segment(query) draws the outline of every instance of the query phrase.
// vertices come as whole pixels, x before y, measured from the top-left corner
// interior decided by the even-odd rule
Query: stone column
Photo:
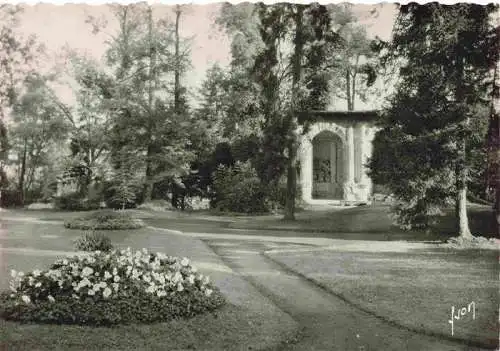
[[[346,178],[344,184],[344,200],[351,201],[355,200],[354,177],[355,170],[354,161],[355,163],[354,156],[354,131],[353,126],[347,126],[347,134],[346,141],[347,143],[346,148],[347,154],[346,161],[347,165],[346,170],[347,170],[346,174]]]
[[[369,128],[362,122],[359,127],[360,129],[359,134],[360,132],[360,169],[361,171],[359,189],[359,199],[362,201],[368,201],[371,191],[371,181],[367,174],[368,169],[366,166],[369,157],[369,153],[370,141],[368,140],[369,136],[368,137]]]
[[[300,178],[301,185],[302,197],[305,203],[310,203],[312,199],[313,173],[313,149],[311,141],[306,137],[304,137],[301,144],[300,151],[300,159],[301,171],[300,169],[301,179]]]

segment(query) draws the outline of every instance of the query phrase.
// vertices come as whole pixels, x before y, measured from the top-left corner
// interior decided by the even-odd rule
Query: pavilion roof
[[[317,110],[313,111],[305,111],[299,114],[299,123],[303,123],[306,121],[314,122],[318,121],[330,121],[351,120],[360,121],[373,122],[379,119],[379,115],[380,111],[376,110],[352,111],[336,111]]]

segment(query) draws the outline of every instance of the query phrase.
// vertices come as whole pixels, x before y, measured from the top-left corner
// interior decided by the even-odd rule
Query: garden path
[[[381,350],[385,351],[398,350],[424,350],[428,351],[465,350],[477,350],[459,343],[420,334],[395,326],[355,308],[342,300],[291,272],[284,269],[266,257],[262,253],[270,248],[269,243],[258,241],[217,239],[209,238],[205,240],[223,260],[230,267],[241,275],[268,297],[280,308],[294,318],[302,327],[301,336],[293,346],[288,344],[276,350],[326,350],[330,351],[339,350]]]

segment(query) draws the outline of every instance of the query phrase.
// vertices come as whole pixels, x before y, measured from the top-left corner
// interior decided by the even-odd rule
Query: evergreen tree
[[[477,116],[474,112],[478,106],[490,103],[489,94],[492,84],[492,69],[496,64],[499,38],[492,27],[491,15],[498,11],[498,6],[492,5],[459,4],[448,6],[432,3],[421,5],[412,3],[400,7],[391,42],[387,46],[388,60],[400,65],[397,89],[384,112],[382,128],[375,138],[374,153],[370,166],[374,182],[388,186],[403,203],[397,212],[400,223],[407,226],[428,227],[430,216],[451,201],[456,203],[457,233],[466,239],[471,237],[467,216],[467,185],[471,163],[471,140]]]
[[[325,6],[316,4],[305,5],[293,4],[280,4],[268,6],[259,3],[258,7],[259,23],[259,30],[264,46],[255,59],[254,76],[256,82],[260,87],[260,107],[264,120],[264,143],[266,162],[270,169],[270,179],[275,179],[285,170],[287,177],[285,219],[295,219],[296,178],[298,166],[297,155],[299,136],[298,118],[300,113],[309,109],[323,109],[328,101],[325,97],[328,92],[327,57],[340,42],[340,38],[331,28],[331,15]],[[308,130],[306,125],[303,131]]]

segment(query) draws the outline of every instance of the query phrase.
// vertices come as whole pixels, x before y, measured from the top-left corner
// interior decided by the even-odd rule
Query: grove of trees
[[[293,220],[300,195],[297,184],[299,134],[308,131],[309,124],[300,125],[298,116],[305,111],[326,110],[332,102],[352,112],[363,102],[387,99],[375,83],[393,69],[396,83],[381,112],[380,125],[374,144],[374,155],[369,164],[374,182],[387,188],[398,199],[397,219],[406,228],[426,228],[441,208],[456,206],[457,232],[464,237],[472,236],[467,220],[467,198],[498,204],[498,112],[494,103],[498,95],[498,25],[493,21],[499,6],[414,4],[400,6],[390,41],[371,39],[350,5],[288,4],[222,4],[213,27],[230,40],[230,61],[228,65],[213,64],[196,91],[186,83],[191,66],[192,38],[184,37],[180,29],[190,6],[178,5],[171,8],[169,15],[158,16],[153,7],[143,4],[109,5],[117,29],[112,32],[101,18],[87,17],[89,33],[107,34],[105,57],[98,59],[71,49],[64,51],[68,63],[67,70],[41,68],[39,60],[48,58],[35,36],[24,38],[16,28],[22,6],[2,5],[0,10],[0,187],[3,205],[55,200],[60,207],[88,209],[99,207],[103,200],[109,207],[124,208],[157,199],[170,200],[173,206],[184,209],[195,195],[210,199],[214,210],[259,213],[281,208],[286,219]],[[64,82],[73,90],[74,102],[64,102],[53,87]],[[60,191],[65,183],[70,190]]]

